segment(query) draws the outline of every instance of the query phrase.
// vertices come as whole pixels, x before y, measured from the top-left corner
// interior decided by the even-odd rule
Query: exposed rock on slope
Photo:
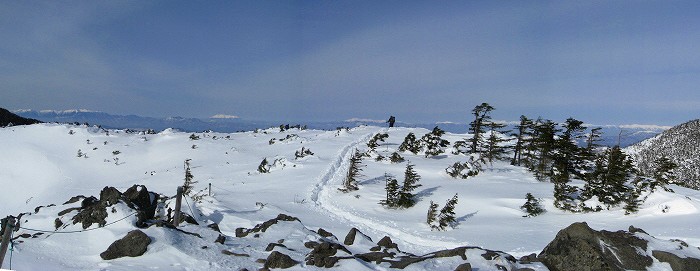
[[[646,270],[656,261],[669,264],[672,270],[676,271],[687,270],[700,270],[700,248],[690,247],[680,240],[666,241],[656,239],[640,229],[630,226],[629,231],[596,231],[592,229],[584,222],[573,224],[559,232],[553,241],[549,243],[539,256],[543,263],[552,271],[577,270],[611,270]],[[675,248],[667,252],[661,249]]]
[[[675,171],[680,185],[696,189],[700,189],[700,156],[697,155],[700,151],[700,118],[674,127],[652,138],[626,148],[625,151],[633,157],[642,175],[651,176],[654,169],[654,161],[665,156],[679,166]]]

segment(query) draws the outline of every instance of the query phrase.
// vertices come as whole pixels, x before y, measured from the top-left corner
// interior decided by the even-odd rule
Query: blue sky
[[[484,101],[495,106],[494,119],[515,120],[522,114],[560,120],[573,117],[589,123],[604,124],[637,123],[671,125],[700,117],[700,1],[279,1],[0,1],[0,107],[11,109],[60,109],[83,108],[118,114],[157,116],[209,117],[220,113],[250,119],[291,121],[316,120],[342,120],[352,118],[385,119],[394,114],[399,121],[416,122],[439,121],[469,122],[471,108]]]

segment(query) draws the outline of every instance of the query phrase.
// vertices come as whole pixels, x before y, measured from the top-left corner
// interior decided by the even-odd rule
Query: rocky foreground
[[[41,242],[40,235],[53,233],[39,232],[23,227],[23,223],[29,223],[33,216],[52,217],[56,234],[78,224],[83,231],[109,226],[108,221],[120,220],[135,215],[130,221],[133,229],[120,239],[107,241],[112,243],[107,250],[98,252],[101,258],[106,261],[124,257],[139,257],[149,252],[148,247],[153,239],[139,229],[162,227],[185,239],[192,238],[211,245],[201,245],[201,251],[248,259],[249,265],[232,267],[240,270],[290,268],[342,268],[345,261],[359,262],[366,266],[401,269],[426,261],[448,259],[454,262],[453,270],[471,270],[475,263],[490,270],[525,271],[546,268],[554,271],[577,270],[646,270],[652,267],[677,271],[687,271],[700,270],[700,249],[689,245],[681,240],[662,240],[654,238],[641,229],[630,226],[627,231],[622,230],[614,232],[593,230],[585,222],[575,223],[560,231],[539,255],[533,254],[518,259],[505,252],[470,246],[465,246],[418,255],[403,250],[387,236],[381,237],[378,241],[354,228],[342,237],[321,228],[315,230],[306,227],[298,218],[283,214],[250,228],[237,228],[233,237],[221,233],[217,224],[198,225],[195,219],[183,212],[183,220],[190,225],[185,230],[172,226],[174,214],[172,210],[174,199],[148,191],[145,186],[135,185],[122,193],[113,187],[105,187],[98,198],[94,197],[76,196],[59,206],[53,205],[37,207],[33,213],[18,214],[15,227],[16,242]],[[232,239],[240,239],[253,248],[237,252],[237,247],[224,245]],[[131,214],[123,218],[125,212]]]

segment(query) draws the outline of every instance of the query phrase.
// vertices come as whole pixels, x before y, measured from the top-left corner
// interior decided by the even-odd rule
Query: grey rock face
[[[151,240],[146,234],[139,230],[134,230],[129,232],[126,236],[121,239],[117,240],[108,247],[108,249],[100,254],[100,257],[105,260],[109,260],[127,256],[132,257],[137,257],[143,255],[147,251],[147,247],[151,242]]]

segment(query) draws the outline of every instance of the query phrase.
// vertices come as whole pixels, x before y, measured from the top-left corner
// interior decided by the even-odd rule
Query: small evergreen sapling
[[[440,211],[438,218],[438,225],[432,228],[442,231],[444,231],[448,226],[454,228],[456,224],[456,220],[454,210],[455,207],[458,202],[458,196],[456,193],[452,198],[447,201],[445,205]]]
[[[545,212],[545,209],[542,208],[540,204],[540,199],[535,198],[531,193],[527,193],[526,196],[526,203],[521,206],[520,208],[528,214],[523,216],[524,217],[532,217],[536,216]]]
[[[399,193],[398,203],[398,207],[409,208],[415,205],[415,195],[411,193],[417,188],[422,186],[418,183],[421,177],[416,172],[412,164],[408,163],[406,167],[404,180],[403,184]]]
[[[341,191],[346,192],[354,191],[359,189],[357,185],[357,179],[361,176],[360,172],[362,171],[362,159],[363,155],[356,149],[355,150],[350,159],[350,163],[346,177],[343,183],[343,188],[340,189]]]
[[[433,229],[437,229],[435,225],[437,218],[438,212],[437,208],[440,206],[432,201],[430,201],[429,210],[428,208],[426,223]]]
[[[186,195],[190,195],[191,192],[194,184],[198,182],[193,180],[194,177],[191,172],[190,167],[190,163],[191,159],[187,159],[184,163],[185,173],[185,178],[183,186],[183,194]]]
[[[295,151],[295,160],[308,156],[313,155],[315,154],[309,150],[311,149],[307,149],[304,147],[301,148],[303,149]]]
[[[445,152],[445,147],[449,146],[450,142],[441,138],[441,137],[445,132],[436,126],[431,132],[424,135],[421,139],[421,145],[425,151],[425,157],[436,156]]]
[[[396,152],[393,152],[390,157],[389,160],[390,158],[391,163],[400,163],[404,161],[405,160],[401,155]]]
[[[396,178],[390,175],[385,173],[384,178],[385,176],[385,181],[386,199],[380,201],[380,204],[384,205],[391,208],[395,208],[398,207],[399,195],[399,191],[400,187]]]

